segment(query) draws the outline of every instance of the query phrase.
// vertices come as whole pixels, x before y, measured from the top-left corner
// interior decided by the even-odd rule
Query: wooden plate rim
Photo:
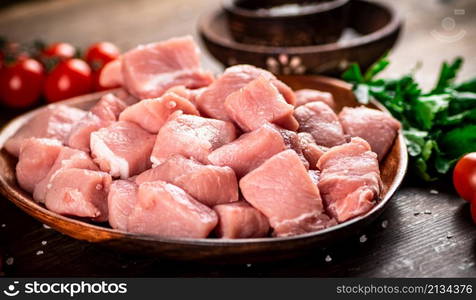
[[[380,212],[389,201],[402,182],[407,169],[408,158],[406,146],[403,135],[399,131],[398,140],[400,157],[396,174],[383,199],[366,214],[352,219],[343,223],[319,231],[288,237],[275,237],[259,238],[237,239],[219,239],[209,238],[205,239],[187,238],[165,238],[157,236],[131,233],[101,226],[89,223],[76,219],[60,215],[49,210],[33,201],[30,195],[25,196],[26,192],[16,190],[6,182],[4,176],[0,176],[0,190],[7,198],[11,202],[31,216],[43,223],[45,223],[58,231],[62,231],[54,222],[58,219],[64,222],[87,228],[103,233],[109,234],[108,238],[99,238],[88,241],[93,242],[102,242],[104,241],[123,238],[172,244],[211,246],[238,246],[254,244],[268,244],[297,241],[320,236],[345,228],[364,220],[375,214]],[[44,107],[41,107],[19,116],[8,122],[0,131],[0,149],[10,135],[14,133],[14,128],[18,127]],[[80,103],[84,103],[98,99],[103,95],[112,91],[107,91],[76,97],[65,101],[61,104],[74,105]],[[323,76],[309,76],[321,81],[330,81],[341,86],[348,86],[348,84],[340,80]],[[371,100],[371,104],[383,111],[388,112],[385,107],[375,100]],[[35,215],[30,211],[38,211],[40,214]],[[3,154],[0,159],[5,159]]]

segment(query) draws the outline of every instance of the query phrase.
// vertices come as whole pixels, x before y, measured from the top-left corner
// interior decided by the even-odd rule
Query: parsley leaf
[[[453,83],[463,62],[462,58],[457,58],[450,63],[444,62],[441,67],[440,73],[435,86],[431,91],[425,93],[415,80],[412,71],[398,78],[377,78],[375,77],[389,65],[389,60],[384,56],[363,73],[361,69],[357,64],[353,64],[342,75],[343,79],[353,84],[353,90],[358,101],[363,104],[367,104],[371,99],[376,99],[386,107],[394,117],[402,123],[404,137],[411,160],[411,165],[418,176],[426,181],[436,180],[449,173],[459,157],[469,152],[476,151],[476,77],[458,84]]]

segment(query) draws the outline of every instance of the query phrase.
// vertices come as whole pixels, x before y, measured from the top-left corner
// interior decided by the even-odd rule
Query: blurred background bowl
[[[212,56],[226,67],[237,64],[250,64],[267,69],[276,74],[313,74],[340,75],[342,71],[348,67],[349,63],[355,62],[359,63],[361,67],[366,68],[392,48],[397,40],[402,24],[401,19],[393,9],[385,4],[361,0],[353,0],[349,4],[348,26],[341,37],[337,42],[328,44],[294,47],[266,46],[242,43],[235,40],[228,27],[226,13],[222,10],[217,10],[205,15],[200,19],[198,28],[200,36],[207,49]]]
[[[224,0],[223,5],[231,35],[237,41],[241,43],[272,46],[304,46],[336,42],[339,39],[347,23],[348,5],[350,0]]]

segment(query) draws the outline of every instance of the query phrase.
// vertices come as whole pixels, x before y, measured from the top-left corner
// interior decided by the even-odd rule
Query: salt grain
[[[14,258],[12,257],[10,257],[6,259],[6,264],[8,265],[12,265],[14,262]]]
[[[44,240],[40,243],[43,245],[46,245],[47,243],[48,242]]]
[[[446,239],[451,239],[453,236],[453,234],[449,232],[448,232],[446,237],[448,238]]]
[[[6,224],[1,224],[1,227],[4,228],[6,227]]]
[[[423,214],[429,214],[427,215],[432,214],[432,212],[428,210],[427,210],[423,212],[425,213]]]
[[[44,251],[40,250],[36,252],[36,255],[40,255],[44,254]]]
[[[252,266],[252,264],[246,264],[246,268],[247,266],[248,268]]]
[[[434,195],[439,194],[439,191],[434,189],[433,189],[432,189],[428,192],[431,194],[436,194]]]
[[[45,224],[43,224],[43,227],[46,229],[51,229],[51,227]]]
[[[383,220],[381,224],[382,228],[387,228],[388,226],[388,222],[389,221],[385,220],[384,221]]]
[[[331,256],[329,255],[328,254],[325,258],[326,263],[327,262],[331,262],[332,260]]]
[[[367,239],[366,235],[362,235],[359,240],[361,244],[362,243],[364,243],[368,240]]]

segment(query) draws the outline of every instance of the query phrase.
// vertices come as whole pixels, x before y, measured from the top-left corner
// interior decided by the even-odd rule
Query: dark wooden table
[[[469,205],[456,196],[449,179],[429,185],[416,181],[410,175],[392,200],[384,214],[366,232],[326,249],[316,249],[315,253],[297,260],[247,265],[210,265],[164,261],[155,258],[126,255],[92,244],[75,240],[47,228],[21,211],[4,199],[0,199],[0,272],[6,276],[134,276],[184,277],[207,276],[213,277],[232,276],[259,277],[263,276],[384,277],[476,277],[476,227],[471,221]],[[138,44],[189,33],[196,35],[194,25],[200,14],[218,5],[219,0],[160,0],[106,0],[102,1],[84,0],[15,2],[0,9],[0,34],[19,41],[29,41],[39,37],[48,41],[68,41],[83,47],[94,41],[111,40],[126,49]],[[402,39],[391,56],[393,63],[386,75],[400,74],[411,69],[419,60],[424,64],[417,76],[427,87],[433,83],[441,61],[460,55],[467,59],[461,75],[464,79],[476,74],[476,46],[474,42],[476,33],[475,1],[391,1],[407,19]],[[203,62],[210,70],[219,71],[220,67],[207,56]],[[454,36],[464,31],[461,38],[444,41],[438,33]],[[442,26],[444,17],[455,20],[454,27]],[[12,115],[2,111],[1,120],[5,121]]]

